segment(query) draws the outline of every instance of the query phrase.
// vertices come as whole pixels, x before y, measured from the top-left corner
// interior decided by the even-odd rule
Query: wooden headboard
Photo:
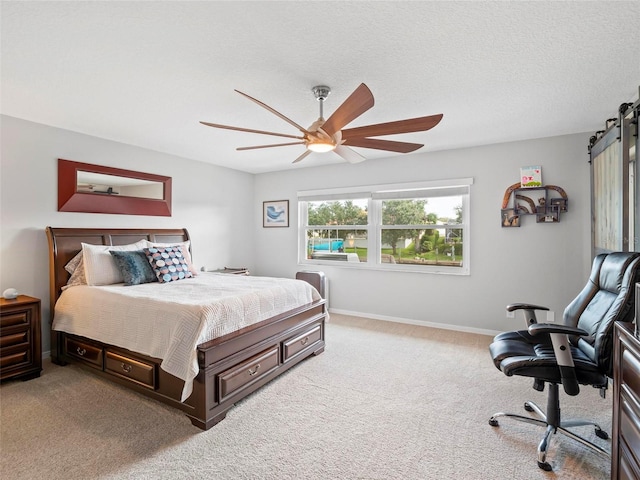
[[[81,243],[101,245],[123,245],[130,244],[143,239],[153,242],[163,243],[182,242],[190,239],[187,229],[109,229],[87,228],[61,228],[45,227],[49,244],[50,310],[52,318],[55,304],[70,276],[64,267],[82,248]]]

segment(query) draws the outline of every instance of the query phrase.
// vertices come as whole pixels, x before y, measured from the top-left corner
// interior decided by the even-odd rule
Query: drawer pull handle
[[[305,338],[301,340],[301,345],[303,345],[303,346],[307,344],[309,340],[309,338],[307,335]]]
[[[121,363],[121,367],[124,372],[126,373],[130,373],[132,369],[132,366],[124,363]]]
[[[83,356],[87,353],[86,349],[82,348],[78,346],[76,350],[78,354],[78,355]]]
[[[261,365],[259,364],[257,364],[253,370],[251,369],[248,370],[248,372],[250,376],[254,376],[258,371]]]

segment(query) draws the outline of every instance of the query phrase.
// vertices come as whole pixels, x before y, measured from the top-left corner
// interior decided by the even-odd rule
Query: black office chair
[[[640,252],[618,252],[599,255],[594,259],[589,281],[580,293],[565,309],[562,324],[551,324],[537,323],[535,311],[550,310],[546,307],[527,304],[513,304],[506,307],[508,311],[523,310],[528,330],[505,332],[496,336],[489,347],[495,366],[507,376],[517,375],[535,378],[533,388],[543,392],[545,383],[549,384],[546,415],[534,402],[524,402],[525,410],[536,413],[540,418],[500,412],[492,416],[489,421],[490,426],[498,427],[498,417],[505,417],[545,427],[546,431],[538,447],[538,467],[549,472],[553,468],[546,460],[551,434],[559,432],[605,456],[610,456],[609,452],[566,429],[583,425],[593,425],[597,436],[606,440],[609,436],[598,424],[585,420],[561,421],[558,384],[563,384],[564,391],[571,396],[579,394],[579,384],[592,386],[599,389],[603,399],[608,385],[608,377],[612,377],[613,339],[613,328],[616,321],[633,322],[635,283],[640,281]]]

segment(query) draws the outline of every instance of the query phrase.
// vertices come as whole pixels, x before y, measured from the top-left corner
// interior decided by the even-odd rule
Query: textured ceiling
[[[318,118],[318,105],[310,88],[323,83],[333,89],[325,104],[325,118],[361,83],[367,83],[377,101],[373,108],[351,123],[351,127],[439,113],[445,114],[442,122],[431,131],[386,138],[426,144],[416,153],[599,130],[622,102],[637,98],[640,81],[640,1],[586,2],[537,1],[531,2],[332,2],[328,1],[194,2],[47,2],[1,1],[1,110],[3,114],[201,161],[255,173],[343,162],[335,153],[313,154],[295,166],[290,163],[303,151],[302,145],[240,152],[235,147],[280,142],[279,138],[214,129],[198,124],[199,120],[294,134],[296,129],[233,91],[238,89],[259,99],[305,127]],[[374,150],[357,149],[368,158],[403,156]]]

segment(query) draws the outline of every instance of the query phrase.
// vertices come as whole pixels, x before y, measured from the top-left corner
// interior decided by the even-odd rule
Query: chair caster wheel
[[[500,425],[499,424],[498,421],[492,418],[488,421],[488,422],[490,426],[496,427]]]
[[[609,439],[609,436],[607,432],[601,429],[595,429],[595,432],[596,436],[602,439],[607,440]]]
[[[525,402],[524,405],[524,409],[529,412],[533,412],[534,411],[532,407],[530,406],[528,402]]]
[[[538,460],[538,465],[540,469],[547,471],[552,471],[552,466],[547,462],[539,462]]]

